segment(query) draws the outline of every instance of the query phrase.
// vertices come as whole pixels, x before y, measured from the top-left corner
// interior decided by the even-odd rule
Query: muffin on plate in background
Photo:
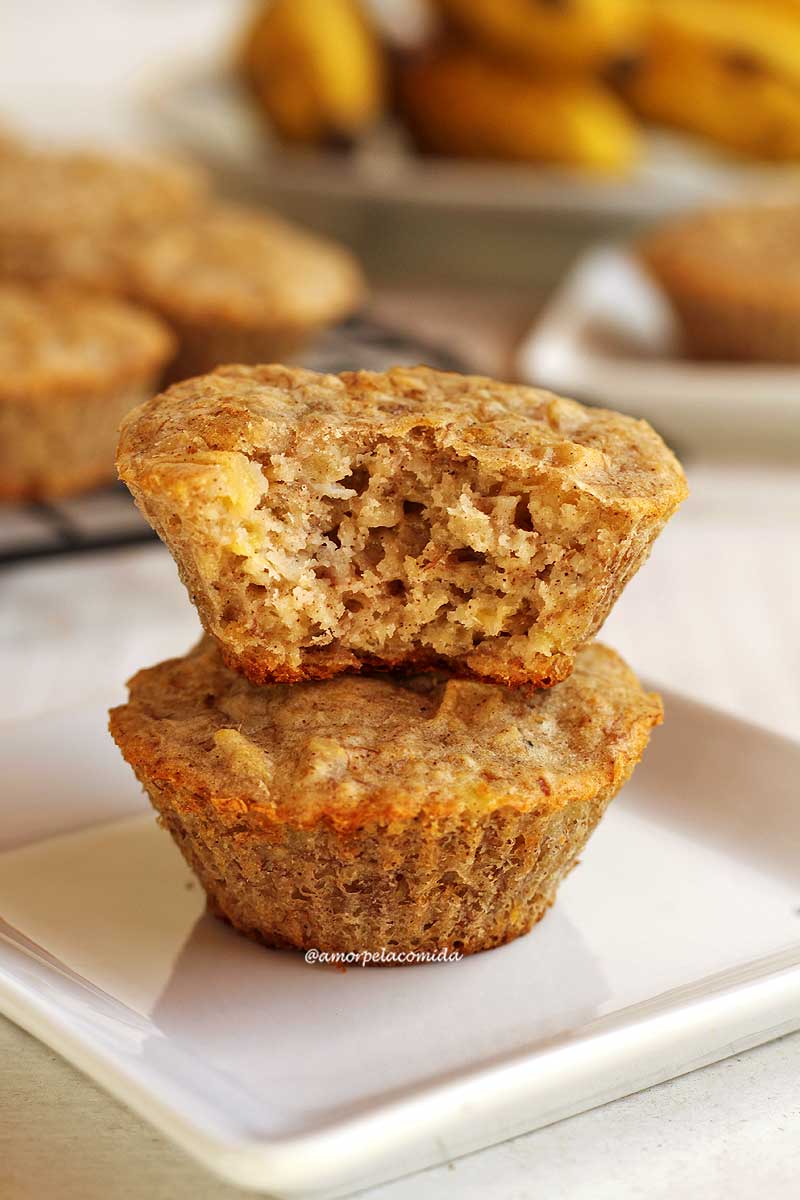
[[[291,359],[314,334],[352,314],[364,298],[365,284],[357,261],[344,247],[308,232],[269,212],[232,206],[215,206],[202,214],[139,239],[126,258],[128,291],[136,301],[162,315],[178,337],[178,354],[169,371],[175,380],[205,373],[223,362],[256,363]]]
[[[545,913],[612,798],[629,777],[663,713],[658,696],[646,693],[618,655],[596,644],[580,652],[571,678],[550,690],[536,692],[453,678],[450,674],[350,676],[319,682],[255,687],[225,666],[214,643],[207,637],[190,654],[139,672],[129,684],[130,700],[110,713],[111,733],[207,894],[209,909],[240,931],[271,946],[346,952],[475,952],[498,946],[527,932]]]
[[[119,423],[127,411],[155,392],[164,366],[173,351],[173,338],[160,319],[117,299],[78,289],[68,284],[35,285],[0,282],[0,500],[45,499],[80,492],[114,479],[114,454]]]
[[[680,325],[687,354],[704,360],[747,360],[780,363],[800,362],[800,205],[748,205],[705,210],[666,223],[642,238],[637,247],[639,258],[668,299]]]

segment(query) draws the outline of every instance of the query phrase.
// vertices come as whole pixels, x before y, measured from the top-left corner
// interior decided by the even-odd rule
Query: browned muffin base
[[[466,657],[451,659],[423,648],[395,659],[351,651],[338,646],[305,651],[297,668],[265,649],[252,648],[240,654],[220,641],[217,646],[226,665],[257,685],[268,683],[300,683],[305,681],[331,679],[345,671],[349,673],[398,671],[412,673],[443,669],[456,678],[486,680],[512,687],[547,688],[567,678],[572,670],[573,658],[563,653],[531,655],[527,661],[517,658],[497,656],[490,676],[483,663],[480,670],[473,669]]]
[[[800,242],[800,222],[797,205],[734,205],[692,213],[656,228],[639,241],[637,249],[641,262],[668,299],[681,328],[685,351],[690,357],[710,361],[759,361],[777,363],[800,363],[800,294],[796,266]]]
[[[761,362],[779,364],[800,363],[800,311],[782,311],[777,307],[739,300],[726,301],[724,294],[720,298],[673,289],[668,296],[681,327],[685,352],[691,358],[711,362]]]
[[[588,801],[568,804],[560,810],[522,811],[506,806],[484,815],[455,815],[433,826],[422,814],[397,833],[382,825],[341,832],[325,824],[308,830],[283,825],[257,831],[233,824],[208,805],[199,806],[191,795],[159,788],[140,767],[138,773],[155,808],[206,892],[210,910],[244,934],[274,947],[342,952],[387,950],[437,952],[445,948],[469,954],[499,946],[525,933],[542,918],[623,779]]]
[[[164,318],[170,325],[178,340],[178,351],[167,371],[165,385],[208,373],[221,365],[231,363],[254,364],[277,361],[293,361],[310,340],[314,331],[310,329],[261,330],[217,323],[198,323],[179,321],[172,314],[164,313]]]

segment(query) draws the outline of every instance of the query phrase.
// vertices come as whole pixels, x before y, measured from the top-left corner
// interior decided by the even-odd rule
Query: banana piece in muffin
[[[114,478],[114,454],[119,423],[124,414],[156,390],[163,367],[175,347],[169,331],[156,317],[119,300],[86,292],[67,284],[31,285],[0,282],[0,499],[42,499],[78,492]]]
[[[646,423],[528,388],[421,367],[331,375],[276,365],[247,368],[234,365],[177,385],[129,414],[121,429],[117,468],[147,518],[168,546],[207,631],[217,639],[226,662],[256,683],[322,678],[367,667],[426,668],[441,664],[458,673],[513,684],[549,685],[568,676],[576,652],[593,637],[628,580],[646,558],[655,537],[686,494],[684,474],[670,450]]]
[[[212,640],[206,639],[188,655],[138,673],[131,682],[129,702],[111,711],[111,733],[207,894],[210,909],[243,933],[272,945],[338,951],[481,951],[523,935],[543,916],[609,802],[630,775],[663,713],[658,696],[646,693],[618,655],[596,644],[579,653],[572,678],[548,691],[514,690],[439,673],[421,676],[343,676],[330,681],[256,687],[226,668]]]

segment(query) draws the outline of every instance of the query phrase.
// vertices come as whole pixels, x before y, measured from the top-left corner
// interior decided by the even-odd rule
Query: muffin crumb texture
[[[217,638],[226,661],[256,683],[322,678],[366,668],[429,667],[446,664],[458,673],[513,684],[549,685],[567,676],[576,651],[590,640],[687,490],[679,464],[648,425],[614,413],[590,409],[537,390],[419,368],[325,376],[301,369],[270,366],[254,368],[229,367],[174,387],[130,415],[122,430],[117,467],[147,517],[172,551],[207,631]]]

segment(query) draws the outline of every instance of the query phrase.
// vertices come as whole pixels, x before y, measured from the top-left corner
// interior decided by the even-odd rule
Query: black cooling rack
[[[126,489],[118,483],[86,495],[55,502],[0,506],[0,567],[39,558],[121,548],[154,540],[155,536],[136,509]],[[354,369],[383,370],[392,365],[412,365],[423,363],[444,370],[463,370],[465,366],[446,350],[399,333],[369,318],[360,315],[324,335],[303,358],[303,364],[320,371],[335,372]]]

